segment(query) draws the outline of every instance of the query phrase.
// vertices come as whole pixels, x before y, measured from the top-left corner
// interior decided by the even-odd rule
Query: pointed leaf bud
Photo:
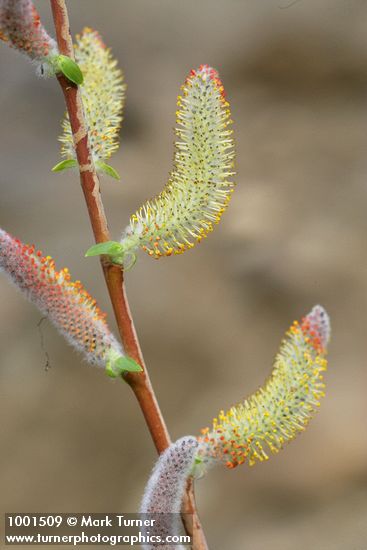
[[[101,161],[97,161],[96,166],[97,170],[98,170],[113,178],[113,179],[120,180],[120,176],[118,172],[110,165]]]
[[[70,160],[64,160],[58,163],[52,168],[52,172],[60,172],[68,169],[77,167],[78,165],[77,161],[73,159],[68,159]]]
[[[65,77],[73,83],[77,85],[83,85],[83,74],[78,64],[74,60],[69,57],[65,55],[60,54],[54,58],[55,67],[57,72],[61,72]]]

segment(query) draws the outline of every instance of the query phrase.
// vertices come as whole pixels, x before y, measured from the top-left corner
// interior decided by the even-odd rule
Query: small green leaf
[[[127,371],[132,372],[142,372],[143,370],[141,366],[135,361],[132,359],[128,357],[119,357],[114,363],[113,367],[121,372]]]
[[[132,359],[128,357],[121,356],[116,359],[112,361],[108,361],[106,365],[106,374],[112,378],[115,378],[119,376],[124,372],[140,372],[143,370],[141,366]]]
[[[72,82],[77,85],[83,84],[84,79],[83,74],[80,68],[76,62],[69,57],[64,55],[58,55],[56,59],[56,63],[57,69],[61,72]]]
[[[122,245],[118,242],[114,241],[108,241],[106,242],[98,243],[89,248],[84,257],[90,257],[94,256],[103,255],[116,256],[121,254],[123,249]]]
[[[73,159],[69,159],[61,161],[52,168],[52,172],[60,172],[67,169],[73,168],[77,166],[77,161]]]
[[[112,378],[116,378],[118,376],[112,368],[111,364],[109,362],[106,366],[105,371],[108,376]]]
[[[96,164],[97,169],[101,170],[103,172],[109,176],[117,180],[120,180],[120,176],[116,170],[111,166],[99,160]]]

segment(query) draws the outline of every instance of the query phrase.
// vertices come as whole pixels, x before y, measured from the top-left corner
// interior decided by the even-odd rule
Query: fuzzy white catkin
[[[182,501],[188,477],[192,471],[198,446],[198,440],[192,436],[185,436],[175,442],[159,457],[146,486],[140,509],[140,513],[147,515],[147,519],[154,516],[155,524],[142,533],[149,536],[159,536],[163,539],[169,534],[177,535],[182,532],[180,514]],[[171,549],[180,550],[188,547],[163,545],[158,546],[148,543],[142,545],[143,550]]]
[[[33,61],[40,64],[49,57],[57,54],[57,45],[53,38],[50,37],[41,22],[40,17],[32,1],[30,0],[0,0],[0,39],[6,42],[12,47],[25,54]]]
[[[85,289],[80,281],[72,281],[67,267],[57,272],[55,263],[50,256],[44,256],[32,246],[26,245],[0,228],[0,271],[4,272],[15,286],[46,316],[73,347],[84,354],[89,363],[103,367],[107,364],[125,356],[124,350],[110,330],[106,321],[106,315],[99,308],[95,300]]]

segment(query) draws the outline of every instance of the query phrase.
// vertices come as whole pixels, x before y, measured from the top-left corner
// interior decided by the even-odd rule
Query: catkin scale
[[[0,269],[4,271],[10,279],[41,312],[47,316],[73,347],[84,353],[89,363],[104,366],[110,362],[112,364],[117,359],[124,356],[122,348],[109,329],[105,319],[106,315],[100,310],[95,301],[84,288],[80,281],[72,282],[67,267],[56,272],[55,263],[49,255],[45,257],[32,246],[26,245],[0,228]]]

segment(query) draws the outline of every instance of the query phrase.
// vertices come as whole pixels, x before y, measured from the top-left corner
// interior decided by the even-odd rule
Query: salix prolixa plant
[[[326,368],[326,355],[330,332],[329,318],[322,306],[316,306],[299,323],[294,322],[281,345],[270,379],[256,393],[226,412],[220,411],[210,428],[205,428],[198,437],[188,436],[180,439],[161,454],[146,488],[141,506],[141,513],[162,513],[162,522],[156,525],[160,533],[178,529],[178,523],[169,524],[163,514],[171,514],[175,523],[189,477],[201,477],[213,464],[224,463],[229,469],[246,462],[251,466],[277,452],[307,426],[324,393],[323,373]],[[143,203],[131,217],[119,241],[105,240],[91,247],[86,256],[103,255],[105,262],[119,273],[134,266],[139,248],[155,259],[181,254],[203,240],[220,220],[230,201],[234,188],[234,152],[229,105],[218,71],[207,65],[202,65],[188,74],[177,102],[174,165],[166,185],[156,197]],[[75,60],[59,54],[55,43],[42,26],[30,0],[0,0],[0,36],[35,61],[44,74],[53,75],[61,72],[74,84],[80,84],[84,109],[77,112],[85,118],[87,130],[88,164],[81,164],[75,152],[82,138],[73,127],[69,112],[62,121],[61,150],[62,160],[52,170],[57,172],[79,165],[80,173],[90,172],[93,178],[94,167],[116,178],[118,173],[106,162],[117,149],[125,92],[122,73],[97,32],[87,27],[76,39]],[[0,266],[17,286],[54,324],[72,345],[83,352],[89,362],[105,366],[112,377],[128,371],[140,371],[140,366],[128,357],[107,326],[104,316],[79,281],[72,282],[67,270],[56,271],[54,261],[0,230]]]

